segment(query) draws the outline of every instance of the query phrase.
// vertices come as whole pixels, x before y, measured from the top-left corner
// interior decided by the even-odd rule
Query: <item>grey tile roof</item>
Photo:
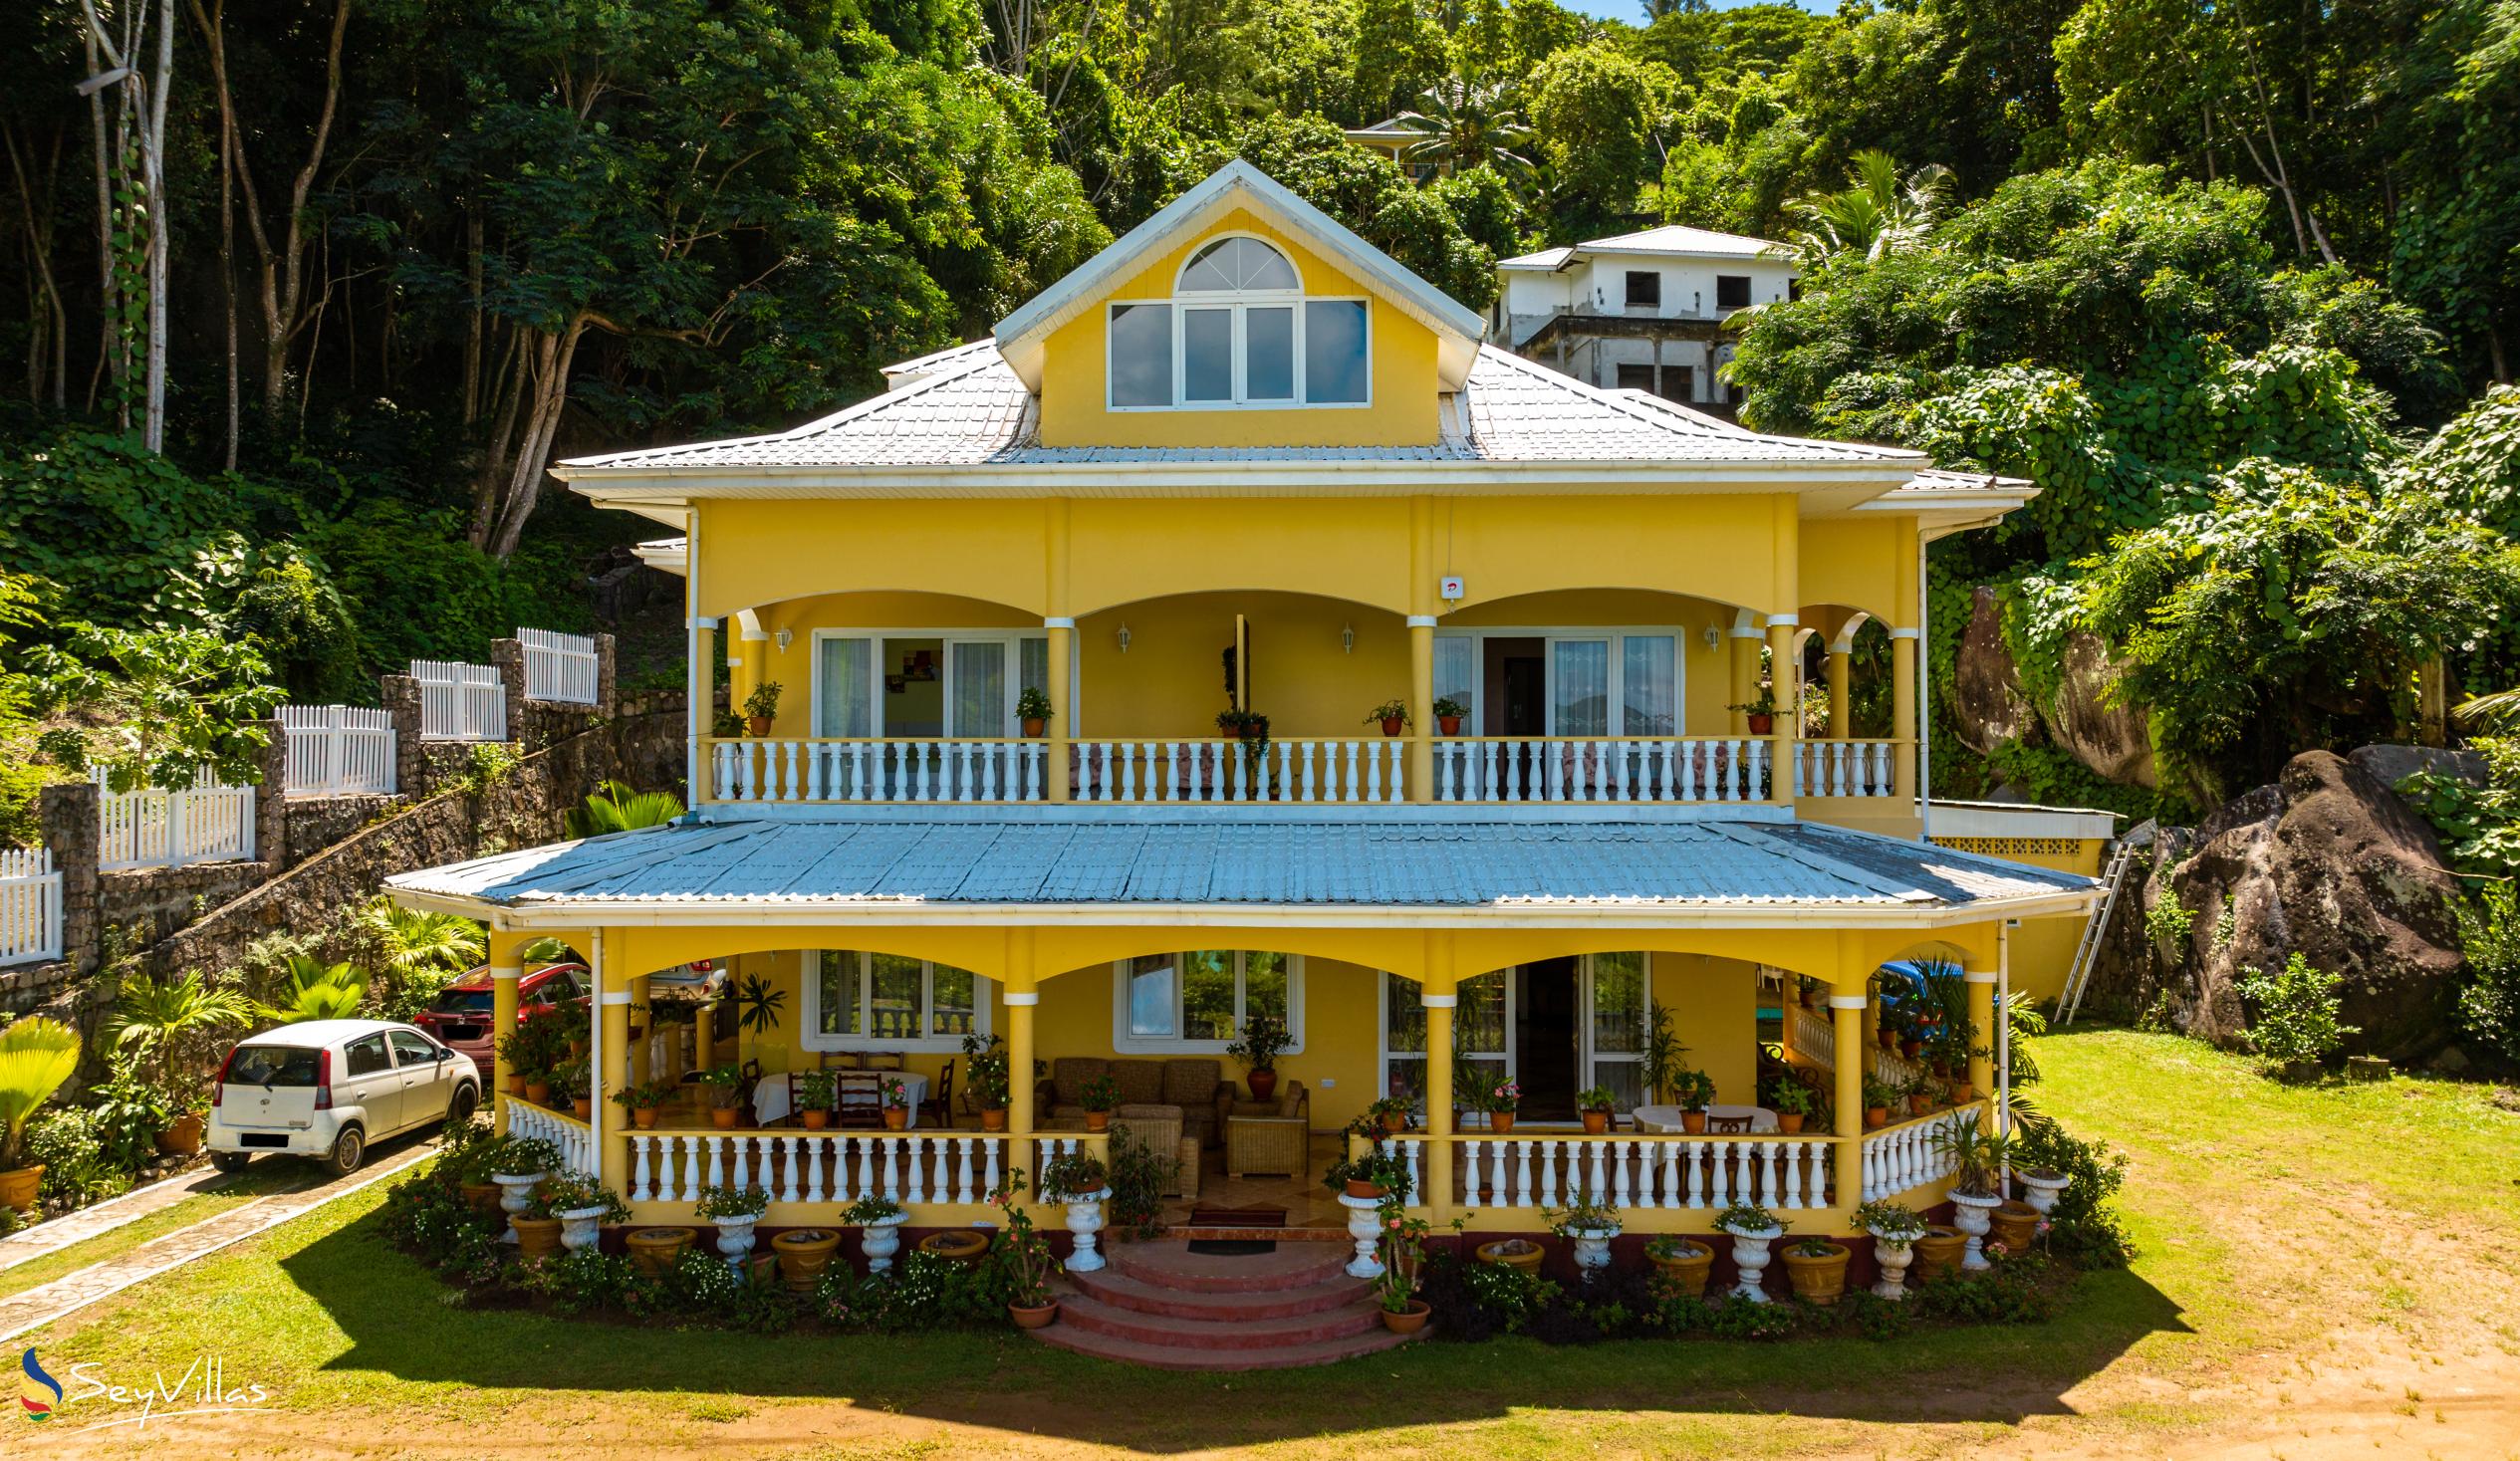
[[[1427,446],[1344,448],[1195,448],[1050,447],[1039,444],[1034,398],[1003,360],[975,345],[919,380],[789,432],[584,458],[564,464],[577,469],[639,471],[671,468],[952,466],[1230,461],[1654,462],[1704,464],[1918,463],[1922,456],[1893,448],[1763,435],[1691,412],[1666,410],[1590,385],[1492,347],[1481,347],[1462,390],[1444,396],[1438,440]]]
[[[678,902],[841,907],[892,900],[953,904],[1247,905],[1466,909],[1558,904],[1678,910],[1722,905],[1950,907],[2091,888],[2086,877],[1865,833],[1793,821],[1721,821],[1667,816],[1551,820],[1376,811],[1255,818],[1075,807],[873,812],[822,819],[694,823],[527,850],[392,876],[390,889],[511,906]]]

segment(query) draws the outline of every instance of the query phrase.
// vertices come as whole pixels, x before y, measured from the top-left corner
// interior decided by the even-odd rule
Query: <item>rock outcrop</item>
[[[1990,754],[1996,746],[2032,735],[2037,729],[2038,717],[2023,688],[2017,666],[2001,632],[2001,606],[1993,589],[1981,586],[1973,592],[1971,613],[1957,651],[1952,690],[1955,729],[1960,741],[1981,755]]]
[[[2101,639],[2077,632],[2065,644],[2054,705],[2039,705],[2028,693],[2001,627],[2001,604],[1994,590],[1982,586],[1974,591],[1970,616],[1956,653],[1952,697],[1957,735],[1981,756],[2008,742],[2054,743],[2111,784],[2154,789],[2158,786],[2146,717],[2141,710],[2111,704],[2109,693],[2119,672]]]

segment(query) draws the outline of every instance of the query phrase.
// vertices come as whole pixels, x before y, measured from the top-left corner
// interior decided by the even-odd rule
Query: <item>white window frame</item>
[[[1022,640],[1029,638],[1047,639],[1047,628],[989,629],[830,627],[810,631],[809,691],[809,729],[814,738],[829,738],[835,733],[822,724],[824,662],[823,643],[831,639],[873,639],[873,672],[880,682],[886,673],[885,640],[939,639],[943,656],[938,667],[940,683],[950,692],[956,643],[1001,643],[1006,647],[1006,710],[999,730],[984,736],[948,729],[941,733],[941,739],[1014,739],[1020,729],[1014,710],[1021,693]],[[872,697],[869,736],[874,739],[885,739],[883,695],[879,687]],[[1073,707],[1077,666],[1072,659],[1069,701]],[[949,692],[943,703],[950,708]]]
[[[1106,410],[1113,412],[1243,410],[1348,410],[1372,408],[1375,394],[1373,301],[1361,295],[1314,295],[1301,290],[1181,292],[1178,277],[1208,244],[1244,237],[1269,247],[1295,268],[1293,257],[1282,244],[1257,234],[1226,232],[1202,240],[1185,255],[1170,296],[1106,300]],[[1307,398],[1307,305],[1351,302],[1364,306],[1367,390],[1364,400],[1314,403]],[[1121,405],[1114,397],[1115,370],[1113,318],[1120,309],[1148,305],[1168,305],[1171,340],[1171,401],[1163,404]],[[1231,311],[1232,400],[1192,400],[1185,399],[1185,310],[1216,309]],[[1255,400],[1246,399],[1246,310],[1253,308],[1292,308],[1292,397]]]
[[[1196,1040],[1179,1038],[1181,1004],[1184,988],[1179,961],[1184,954],[1199,950],[1184,948],[1169,955],[1174,959],[1174,1036],[1151,1036],[1134,1033],[1131,1015],[1130,958],[1113,960],[1113,1047],[1116,1054],[1180,1055],[1223,1055],[1234,1040]],[[1304,1052],[1305,1002],[1305,955],[1282,953],[1287,973],[1287,1031],[1289,1042],[1283,1053],[1296,1056]],[[1253,950],[1235,949],[1235,1029],[1240,1032],[1247,1014],[1246,955]]]
[[[1637,953],[1641,961],[1642,1000],[1638,1011],[1638,1051],[1601,1053],[1596,1047],[1597,953],[1580,956],[1577,1012],[1582,1089],[1603,1085],[1597,1068],[1604,1063],[1641,1066],[1645,1041],[1650,1031],[1654,966],[1651,951],[1626,951]],[[1643,1098],[1650,1104],[1652,1093],[1643,1092]]]
[[[1393,1066],[1401,1062],[1425,1062],[1426,1052],[1395,1052],[1390,1048],[1391,982],[1395,976],[1388,971],[1377,970],[1378,1077],[1372,1098],[1379,1098],[1390,1092]],[[1512,976],[1517,965],[1488,973],[1501,973],[1504,998],[1503,1030],[1504,1040],[1502,1051],[1457,1051],[1456,1062],[1462,1059],[1494,1060],[1501,1057],[1507,1080],[1518,1079],[1517,982]],[[1484,1113],[1456,1111],[1456,1128],[1470,1124],[1485,1126]],[[1410,980],[1418,985],[1422,999],[1422,982]]]
[[[871,1034],[872,950],[827,950],[835,953],[855,954],[860,962],[858,1034],[834,1034],[821,1031],[820,959],[827,949],[813,948],[802,951],[800,1015],[800,1047],[811,1052],[866,1051],[959,1054],[963,1048],[961,1036],[924,1035],[906,1040]],[[985,1041],[993,1032],[993,1009],[997,999],[995,981],[973,972],[974,1033]],[[931,1032],[935,1009],[933,988],[936,960],[921,959],[920,1027]]]
[[[1654,956],[1650,951],[1638,951],[1643,960],[1644,998],[1639,1010],[1639,1051],[1597,1053],[1594,1033],[1596,954],[1578,955],[1577,984],[1578,1091],[1599,1084],[1596,1062],[1641,1064],[1653,1000]],[[1400,1062],[1424,1062],[1424,1052],[1394,1052],[1390,1047],[1390,973],[1377,970],[1377,1022],[1378,1062],[1376,1097],[1389,1091],[1393,1066]],[[1457,1058],[1494,1059],[1502,1055],[1507,1079],[1519,1081],[1518,991],[1520,964],[1488,973],[1504,973],[1504,1050],[1455,1053]],[[1475,1113],[1460,1112],[1464,1122]]]
[[[1613,716],[1608,735],[1615,738],[1651,736],[1660,733],[1626,729],[1625,640],[1630,637],[1669,637],[1673,654],[1674,728],[1668,734],[1676,739],[1688,736],[1687,651],[1691,630],[1683,625],[1484,627],[1436,630],[1436,638],[1468,639],[1473,643],[1465,733],[1484,736],[1485,639],[1494,638],[1542,639],[1544,674],[1543,699],[1547,737],[1559,734],[1556,727],[1556,644],[1562,640],[1609,640],[1608,696]]]

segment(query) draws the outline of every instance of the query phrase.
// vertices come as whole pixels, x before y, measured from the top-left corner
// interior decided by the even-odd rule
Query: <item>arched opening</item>
[[[1073,696],[1075,735],[1186,739],[1224,735],[1219,713],[1237,709],[1268,718],[1270,735],[1281,738],[1356,736],[1368,708],[1408,694],[1410,669],[1404,616],[1366,604],[1323,596],[1275,591],[1220,589],[1208,592],[1166,596],[1102,609],[1077,619],[1079,684]]]
[[[1443,616],[1435,632],[1434,695],[1463,704],[1467,732],[1488,737],[1720,735],[1727,727],[1731,693],[1728,630],[1739,609],[1712,600],[1647,590],[1603,588],[1535,593],[1480,604]]]

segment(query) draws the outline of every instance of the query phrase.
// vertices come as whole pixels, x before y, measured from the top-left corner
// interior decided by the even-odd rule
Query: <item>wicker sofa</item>
[[[1201,1149],[1212,1147],[1221,1139],[1223,1116],[1232,1108],[1235,1088],[1223,1079],[1221,1061],[1213,1058],[1112,1059],[1097,1057],[1061,1057],[1053,1061],[1050,1076],[1036,1089],[1036,1115],[1061,1120],[1084,1117],[1083,1095],[1088,1085],[1108,1075],[1118,1087],[1122,1105],[1172,1105],[1182,1110],[1182,1134],[1196,1139]]]

